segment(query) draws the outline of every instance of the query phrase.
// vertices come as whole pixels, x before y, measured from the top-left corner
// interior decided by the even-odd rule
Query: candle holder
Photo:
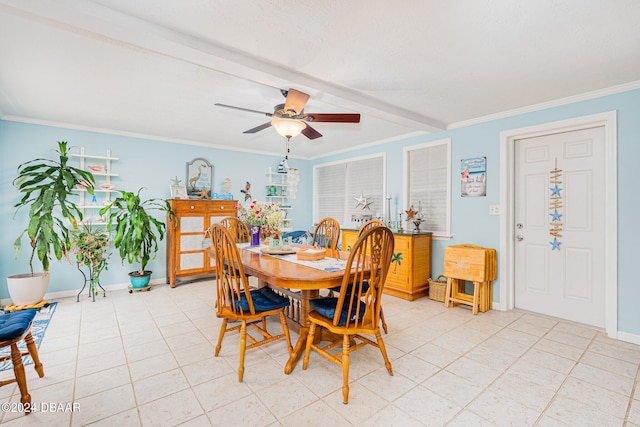
[[[399,212],[398,215],[399,218],[398,223],[398,232],[401,233],[405,230],[403,229],[402,224],[402,212]]]

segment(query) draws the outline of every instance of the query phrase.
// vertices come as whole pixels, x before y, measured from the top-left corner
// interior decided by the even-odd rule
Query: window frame
[[[405,205],[408,205],[410,198],[409,191],[410,187],[409,182],[409,156],[412,151],[439,146],[446,145],[446,163],[447,167],[446,176],[446,220],[445,231],[441,231],[423,230],[426,231],[432,231],[434,239],[449,240],[452,238],[451,227],[451,197],[452,193],[451,182],[452,171],[451,156],[451,137],[439,140],[426,142],[409,146],[403,148],[403,200]]]
[[[381,158],[382,162],[381,170],[380,172],[382,176],[382,188],[381,192],[382,198],[382,207],[381,211],[384,219],[386,211],[384,196],[386,194],[387,184],[386,174],[387,170],[387,157],[386,152],[379,152],[361,156],[347,158],[319,164],[313,166],[313,176],[312,217],[312,221],[314,226],[323,218],[317,218],[317,204],[319,200],[317,189],[317,169],[323,167],[333,166],[341,164],[346,164],[359,161],[377,158]],[[335,218],[340,223],[341,227],[347,228],[353,224],[350,222],[343,223],[345,222],[340,218]],[[345,203],[348,201],[345,197]],[[376,212],[372,212],[374,215]]]

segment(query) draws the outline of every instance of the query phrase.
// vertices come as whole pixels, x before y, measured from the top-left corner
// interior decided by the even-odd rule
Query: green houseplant
[[[158,242],[164,238],[166,228],[165,224],[152,216],[149,211],[161,211],[166,212],[169,218],[174,219],[175,215],[167,201],[159,199],[150,199],[142,201],[140,197],[141,188],[137,193],[125,191],[120,191],[121,195],[110,204],[101,209],[100,216],[112,210],[108,219],[107,230],[111,231],[115,225],[114,245],[118,250],[124,264],[125,259],[129,264],[139,263],[139,269],[129,274],[132,286],[136,288],[143,288],[147,286],[152,272],[144,270],[148,263],[155,255],[158,250]]]
[[[30,273],[7,277],[9,292],[14,305],[26,305],[38,303],[43,297],[49,282],[49,271],[52,254],[58,261],[67,254],[71,245],[69,227],[76,228],[78,222],[82,220],[82,213],[72,200],[74,196],[73,191],[77,186],[83,186],[92,195],[95,182],[93,175],[89,172],[68,165],[68,149],[66,141],[58,141],[58,160],[39,158],[18,165],[18,174],[12,183],[24,196],[15,206],[16,212],[24,207],[29,207],[29,222],[27,227],[14,242],[16,257],[22,246],[22,240],[25,232],[30,242],[31,252],[29,261]],[[34,273],[34,263],[36,259],[41,263],[43,273]],[[32,296],[30,292],[34,286],[38,288]]]

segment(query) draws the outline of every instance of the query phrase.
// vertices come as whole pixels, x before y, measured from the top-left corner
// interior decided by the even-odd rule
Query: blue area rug
[[[57,302],[52,302],[49,306],[41,308],[36,314],[32,323],[31,332],[37,347],[39,349],[46,330],[57,306]],[[0,371],[8,369],[13,369],[13,365],[10,359],[4,362],[0,363]],[[0,357],[10,355],[10,347],[6,347],[1,349],[0,350]],[[27,365],[34,363],[29,355],[23,357],[23,364]],[[18,345],[19,349],[24,352],[26,349],[26,345],[23,339]]]

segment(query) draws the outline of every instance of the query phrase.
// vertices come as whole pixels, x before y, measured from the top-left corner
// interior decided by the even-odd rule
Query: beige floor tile
[[[135,381],[177,368],[178,368],[177,362],[171,353],[166,353],[160,355],[128,363],[129,371],[132,380]]]
[[[590,383],[611,391],[629,396],[633,390],[634,380],[630,378],[612,373],[608,371],[589,365],[579,363],[571,373],[571,377],[579,379]]]
[[[205,412],[209,412],[252,394],[251,390],[246,383],[239,383],[236,373],[224,376],[190,387],[197,398]]]
[[[460,407],[464,407],[483,391],[484,387],[476,385],[465,379],[445,370],[436,374],[421,384],[422,386],[444,398],[448,401]]]
[[[195,395],[194,391],[190,389],[181,391],[139,406],[140,418],[144,426],[175,426],[202,416],[204,412]]]
[[[256,396],[252,394],[231,402],[224,406],[218,408],[207,413],[207,417],[214,425],[227,426],[237,425],[240,426],[266,426],[277,421],[277,420],[271,412]]]
[[[382,397],[390,403],[413,388],[418,384],[403,375],[396,372],[393,376],[390,376],[385,368],[379,368],[379,369],[357,380],[357,383],[365,387],[376,394]]]
[[[580,363],[595,367],[612,373],[634,379],[638,369],[638,364],[637,364],[614,358],[590,351],[587,351],[580,360]]]
[[[451,420],[461,411],[462,407],[424,387],[419,385],[395,401],[393,405],[401,410],[415,420],[424,420],[425,425],[443,426]]]
[[[486,390],[476,398],[473,402],[468,405],[467,409],[477,414],[498,426],[510,426],[514,425],[529,426],[533,425],[540,415],[540,411],[532,409],[512,399],[498,395],[490,390]]]
[[[76,400],[85,397],[126,384],[130,384],[131,380],[129,374],[129,368],[125,365],[120,365],[120,366],[100,371],[87,375],[76,378],[75,385],[75,394],[74,396]]]
[[[176,369],[165,372],[138,380],[133,383],[136,400],[139,404],[144,404],[152,401],[183,390],[189,388],[189,384],[180,369]]]
[[[136,407],[136,403],[131,384],[127,384],[122,386],[98,393],[76,400],[80,407],[80,412],[73,415],[73,425],[81,426],[113,416]]]
[[[367,346],[351,356],[349,405],[342,404],[342,368],[312,352],[308,370],[302,370],[301,360],[289,376],[282,372],[289,355],[283,340],[246,352],[244,383],[237,382],[239,336],[234,332],[225,338],[219,358],[213,356],[221,321],[215,317],[212,281],[199,281],[170,288],[165,285],[154,285],[152,292],[128,294],[126,290],[110,291],[105,299],[75,301],[75,297],[60,300],[39,351],[46,377],[38,378],[31,365],[25,368],[33,402],[79,403],[81,412],[41,412],[30,415],[0,413],[1,425],[94,426],[181,425],[185,426],[236,425],[239,416],[243,425],[297,425],[482,426],[519,425],[547,427],[624,425],[640,427],[640,346],[611,339],[601,330],[519,310],[504,312],[493,310],[474,316],[464,307],[445,309],[443,304],[424,298],[411,302],[391,297],[385,299],[385,314],[391,333],[383,336],[395,374],[389,377],[378,349]],[[15,385],[0,387],[0,402],[18,402]],[[278,319],[269,319],[269,328],[280,329]],[[292,333],[293,344],[299,335]]]
[[[592,405],[600,410],[600,411],[620,419],[624,418],[629,402],[628,397],[591,384],[581,380],[570,377],[565,382],[559,391],[558,395],[572,398]]]
[[[262,401],[277,418],[283,418],[292,413],[316,401],[318,397],[312,391],[291,375],[285,375],[283,379],[273,384],[268,388],[263,388],[255,393],[258,398]]]
[[[406,354],[401,357],[394,360],[392,365],[394,374],[398,373],[408,378],[418,384],[421,383],[433,375],[441,370],[441,368],[411,354]]]
[[[595,406],[591,403],[580,400],[580,396],[575,399],[564,395],[556,396],[550,406],[545,412],[546,416],[556,419],[570,426],[619,427],[623,425],[623,419],[615,417],[601,410],[599,406]]]

